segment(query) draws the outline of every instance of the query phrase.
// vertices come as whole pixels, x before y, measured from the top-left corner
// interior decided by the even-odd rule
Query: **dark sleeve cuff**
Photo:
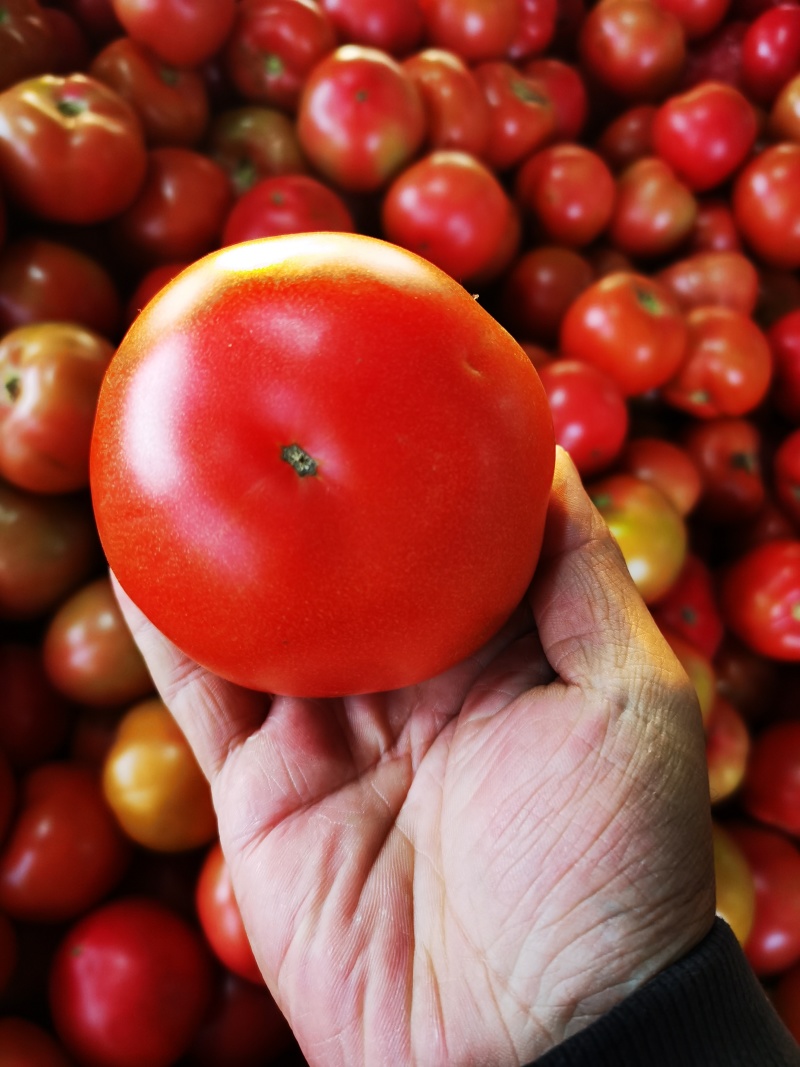
[[[536,1060],[535,1067],[722,1067],[800,1067],[800,1048],[780,1020],[745,957],[730,927],[718,917],[708,935],[688,954],[644,985],[603,1017]]]

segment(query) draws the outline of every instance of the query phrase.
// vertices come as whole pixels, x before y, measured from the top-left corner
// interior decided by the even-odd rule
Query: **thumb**
[[[659,630],[632,579],[616,541],[583,487],[579,474],[567,453],[558,447],[542,551],[529,595],[543,650],[554,670],[564,681],[584,689],[604,690],[625,699],[656,673],[662,685],[671,679],[682,686],[686,684],[684,672]]]

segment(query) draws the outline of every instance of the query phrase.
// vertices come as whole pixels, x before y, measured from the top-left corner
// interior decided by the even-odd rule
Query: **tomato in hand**
[[[466,290],[425,259],[363,234],[311,234],[272,238],[221,249],[182,272],[143,310],[118,350],[101,391],[92,450],[92,484],[98,528],[110,564],[128,595],[182,650],[220,675],[268,692],[329,695],[398,687],[443,671],[483,644],[519,604],[539,554],[555,456],[552,422],[541,381],[524,351]]]
[[[89,487],[89,450],[95,410],[101,381],[114,352],[112,343],[90,329],[69,323],[43,323],[20,326],[0,338],[0,379],[3,387],[0,396],[0,474],[20,488],[39,493],[66,493]]]
[[[58,922],[73,919],[98,903],[120,883],[130,857],[130,846],[105,803],[98,779],[92,770],[72,763],[55,762],[41,765],[28,773],[21,783],[18,811],[10,832],[0,852],[0,909],[13,918],[30,922]]]
[[[142,126],[133,108],[116,92],[94,78],[80,73],[65,75],[47,75],[17,83],[0,94],[0,180],[12,199],[39,218],[83,225],[106,220],[127,207],[138,193],[146,172],[146,151]]]
[[[755,651],[778,660],[800,661],[800,540],[787,539],[767,542],[749,551],[725,569],[720,585],[720,605],[724,621],[731,630]]]
[[[243,924],[238,904],[234,893],[229,871],[219,841],[216,841],[207,852],[199,873],[196,890],[196,906],[198,918],[207,941],[221,963],[233,973],[256,984],[263,985],[263,978],[257,964]]]
[[[618,383],[626,396],[642,394],[667,382],[677,370],[685,355],[687,328],[682,310],[668,290],[652,278],[633,272],[622,271],[611,274],[593,283],[578,296],[565,314],[560,331],[560,348],[564,355],[590,362],[609,373]]]
[[[768,724],[758,735],[754,741],[745,779],[742,801],[745,811],[759,821],[796,837],[800,838],[800,722],[792,720]]]
[[[107,804],[128,836],[138,844],[155,851],[178,852],[200,847],[209,843],[217,833],[217,822],[209,787],[185,738],[166,707],[159,699],[153,698],[137,704],[127,710],[119,722],[115,739],[107,752],[102,771],[102,787]]]
[[[66,1047],[79,1061],[111,1067],[171,1067],[189,1047],[209,1005],[213,988],[211,963],[199,932],[165,905],[143,898],[124,897],[102,905],[78,921],[67,933],[55,955],[50,975],[50,1003],[55,1029]]]

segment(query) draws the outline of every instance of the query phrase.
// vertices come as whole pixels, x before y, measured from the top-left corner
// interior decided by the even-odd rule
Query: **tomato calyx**
[[[663,305],[658,296],[651,291],[643,287],[635,287],[634,292],[635,298],[638,304],[647,312],[655,316],[660,315],[663,311]]]
[[[264,56],[263,65],[265,73],[269,76],[278,77],[284,73],[284,64],[280,56],[273,53],[271,53]]]
[[[295,471],[300,478],[316,475],[318,467],[317,461],[300,446],[296,443],[282,447],[281,454],[282,460],[288,463]]]
[[[22,390],[22,380],[19,374],[14,373],[3,382],[5,394],[12,404],[18,400]]]

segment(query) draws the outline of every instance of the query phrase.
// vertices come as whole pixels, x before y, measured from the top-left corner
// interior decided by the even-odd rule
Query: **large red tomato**
[[[554,431],[543,387],[525,352],[464,288],[426,260],[375,238],[348,234],[304,234],[264,239],[220,250],[186,268],[143,310],[119,348],[101,389],[92,452],[92,480],[97,522],[109,562],[129,595],[184,651],[210,669],[250,687],[289,694],[330,695],[403,686],[444,670],[487,641],[522,598],[538,558],[554,463]]]

